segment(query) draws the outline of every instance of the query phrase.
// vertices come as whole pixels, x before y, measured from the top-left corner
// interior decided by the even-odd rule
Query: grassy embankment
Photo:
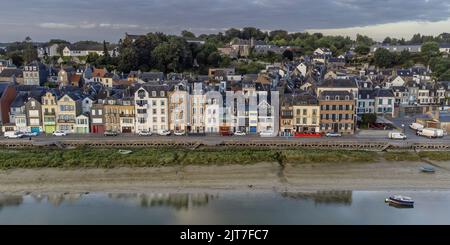
[[[67,168],[96,168],[127,167],[151,167],[185,165],[215,165],[238,164],[252,164],[262,162],[280,162],[294,164],[328,162],[344,163],[359,162],[369,163],[381,160],[394,161],[416,161],[422,158],[439,161],[450,161],[450,152],[422,152],[418,153],[408,152],[392,153],[394,152],[381,153],[362,151],[328,150],[307,150],[303,149],[293,150],[273,150],[241,149],[190,150],[167,148],[160,149],[148,148],[132,149],[133,153],[126,155],[120,154],[117,149],[105,149],[81,148],[68,150],[52,149],[34,149],[18,150],[0,149],[0,169],[23,168],[42,168],[46,167]]]

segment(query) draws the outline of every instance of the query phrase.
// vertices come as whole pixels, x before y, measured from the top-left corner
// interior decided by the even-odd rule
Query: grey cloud
[[[161,31],[171,33],[178,33],[185,28],[197,33],[222,31],[231,27],[254,26],[263,29],[285,29],[289,31],[301,31],[305,29],[340,28],[390,23],[405,21],[437,21],[449,19],[450,13],[450,3],[445,0],[297,0],[126,0],[80,0],[76,1],[62,0],[22,0],[3,3],[0,12],[0,30],[15,28],[10,32],[2,32],[1,38],[13,39],[20,33],[24,36],[29,35],[36,39],[46,40],[55,36],[63,38],[106,40],[116,41],[126,31],[144,33],[150,31]],[[15,23],[20,25],[8,25],[1,22]]]

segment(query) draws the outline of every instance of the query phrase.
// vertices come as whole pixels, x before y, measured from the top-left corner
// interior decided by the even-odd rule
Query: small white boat
[[[434,173],[435,171],[435,169],[433,167],[429,166],[423,166],[419,169],[423,172],[426,173]]]
[[[132,151],[130,150],[119,150],[120,155],[121,154],[125,154],[123,155],[128,154],[132,153]]]
[[[388,202],[386,203],[402,206],[410,206],[410,207],[414,205],[414,200],[410,197],[398,195],[393,195],[386,199],[385,202]]]

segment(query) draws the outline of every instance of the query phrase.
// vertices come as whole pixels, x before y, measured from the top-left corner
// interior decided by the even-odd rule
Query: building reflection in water
[[[36,203],[40,203],[45,200],[47,202],[52,204],[57,207],[64,203],[74,204],[80,200],[84,194],[78,193],[69,193],[71,194],[64,193],[66,194],[60,193],[62,194],[50,194],[46,195],[40,194],[31,194],[31,196],[35,201]]]
[[[0,209],[4,208],[2,207],[13,206],[19,206],[23,201],[23,197],[19,195],[6,195],[0,194]]]
[[[191,194],[185,193],[162,193],[140,194],[112,193],[114,194],[108,194],[108,197],[112,199],[120,199],[128,201],[131,201],[144,208],[153,207],[171,207],[177,210],[187,210],[192,207],[206,206],[209,202],[217,197],[217,195],[202,193]]]
[[[352,201],[352,191],[345,190],[343,191],[328,191],[306,192],[281,192],[281,196],[286,198],[306,200],[314,200],[314,204],[338,204],[351,205]]]

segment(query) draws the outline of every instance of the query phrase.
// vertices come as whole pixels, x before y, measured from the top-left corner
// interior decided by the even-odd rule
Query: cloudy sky
[[[0,7],[0,42],[22,40],[29,35],[34,41],[46,41],[52,38],[60,38],[72,41],[83,40],[101,40],[116,41],[126,33],[139,34],[156,31],[177,34],[186,29],[196,33],[215,33],[232,27],[241,28],[247,26],[254,26],[263,30],[284,29],[291,32],[300,31],[318,31],[328,34],[338,34],[354,36],[359,32],[380,40],[386,36],[410,38],[414,33],[431,34],[435,35],[444,32],[450,32],[450,1],[446,0],[254,0],[19,0],[2,0]]]

